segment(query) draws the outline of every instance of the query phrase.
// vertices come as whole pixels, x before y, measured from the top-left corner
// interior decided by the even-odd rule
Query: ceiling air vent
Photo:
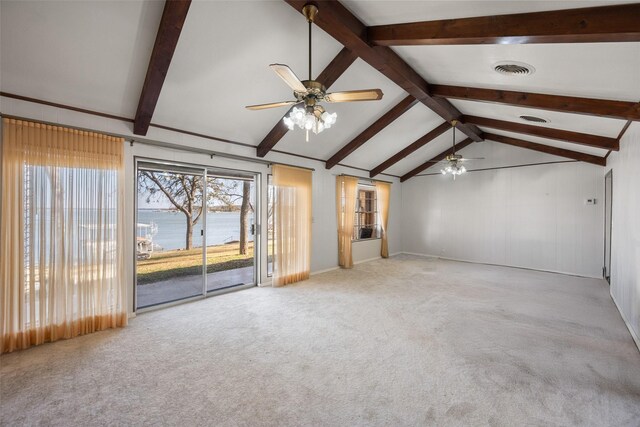
[[[540,117],[528,115],[523,115],[519,116],[519,118],[524,121],[536,123],[547,123],[550,122],[546,119]]]
[[[499,73],[505,75],[518,76],[532,75],[535,71],[534,67],[528,64],[518,62],[508,61],[504,61],[494,65],[494,70]]]

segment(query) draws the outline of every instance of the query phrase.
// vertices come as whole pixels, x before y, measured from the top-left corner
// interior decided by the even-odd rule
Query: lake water
[[[166,250],[181,249],[185,248],[186,238],[186,216],[181,212],[165,210],[156,210],[138,209],[138,224],[156,224],[158,233],[153,236],[153,242]],[[239,239],[240,229],[240,212],[208,212],[207,217],[207,245],[216,245]],[[200,235],[203,225],[202,217],[193,228],[193,247],[202,247],[202,239]],[[249,213],[248,223],[250,227],[253,222],[253,213]],[[249,241],[253,241],[253,236],[249,234]]]

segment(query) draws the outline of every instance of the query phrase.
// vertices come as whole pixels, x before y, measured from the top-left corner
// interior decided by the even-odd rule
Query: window
[[[3,178],[1,239],[3,252],[0,258],[0,271],[7,272],[0,284],[0,294],[10,297],[0,299],[0,311],[3,317],[0,327],[0,354],[42,343],[125,325],[127,321],[126,296],[127,292],[123,264],[123,230],[122,226],[124,189],[121,184],[124,172],[123,159],[124,139],[55,126],[3,118],[2,174]]]
[[[358,185],[357,196],[355,208],[354,235],[354,240],[360,240],[380,238],[380,229],[378,221],[378,216],[376,194],[375,187],[367,185]]]

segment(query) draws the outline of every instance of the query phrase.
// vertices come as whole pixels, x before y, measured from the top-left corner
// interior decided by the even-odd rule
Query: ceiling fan
[[[330,127],[336,122],[337,113],[328,113],[318,102],[325,102],[330,103],[380,100],[383,96],[381,89],[356,90],[327,93],[325,86],[320,82],[313,80],[311,75],[312,69],[312,26],[319,9],[315,5],[310,3],[305,5],[302,11],[309,25],[309,79],[301,81],[287,65],[281,64],[270,64],[271,69],[292,89],[295,100],[246,106],[251,110],[260,110],[297,104],[283,120],[285,125],[292,131],[296,126],[306,131],[306,138],[308,142],[309,131],[317,134]]]
[[[473,160],[481,160],[485,157],[471,158],[465,158],[455,152],[455,131],[458,121],[454,119],[451,123],[453,129],[452,146],[452,150],[451,154],[447,155],[443,160],[437,161],[432,162],[435,163],[443,163],[445,164],[441,172],[443,175],[450,174],[452,175],[455,181],[456,176],[466,172],[467,171],[463,163]]]

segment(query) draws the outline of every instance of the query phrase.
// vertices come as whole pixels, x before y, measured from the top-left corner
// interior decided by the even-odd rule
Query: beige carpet
[[[307,425],[311,426],[402,425],[547,425],[639,426],[640,422],[640,355],[608,295],[605,281],[523,270],[400,256],[356,266],[353,270],[325,273],[301,284],[282,288],[255,288],[141,315],[126,328],[46,345],[1,357],[1,424],[79,426],[102,425]]]

